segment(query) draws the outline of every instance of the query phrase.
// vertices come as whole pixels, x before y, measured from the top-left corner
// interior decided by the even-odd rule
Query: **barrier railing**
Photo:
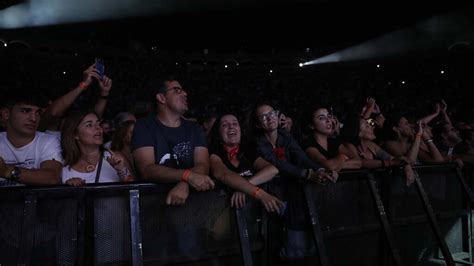
[[[337,183],[325,187],[313,184],[306,185],[305,192],[312,222],[315,241],[319,256],[319,264],[324,265],[417,265],[424,263],[438,263],[442,260],[446,265],[465,264],[472,262],[471,247],[471,218],[470,205],[472,201],[472,192],[462,172],[453,164],[445,165],[426,165],[414,167],[416,178],[415,183],[408,187],[404,184],[404,178],[399,171],[388,171],[380,169],[375,171],[361,170],[343,172]],[[339,217],[347,217],[341,212],[350,212],[354,208],[359,208],[348,215],[351,219],[360,215],[363,222],[352,219],[353,224],[338,224],[338,220],[328,217],[337,213]],[[411,241],[424,237],[430,233],[426,231],[426,225],[421,231],[416,225],[429,223],[431,234],[436,240],[425,238],[425,242],[410,245]],[[372,234],[371,240],[360,243],[351,242],[352,246],[347,248],[354,253],[343,249],[347,246],[347,239],[362,235],[367,238]],[[451,239],[448,249],[447,234],[459,223],[456,239]],[[336,209],[332,206],[341,205],[348,202],[346,209]],[[408,249],[419,251],[418,257],[414,257]],[[325,215],[329,207],[334,214]],[[326,247],[331,241],[337,242],[330,247]],[[355,200],[359,202],[353,206],[349,203]],[[368,212],[370,202],[374,208]],[[347,190],[351,183],[357,183]],[[442,254],[436,254],[439,248]],[[370,193],[371,199],[365,197]],[[460,249],[455,253],[452,249]],[[443,220],[443,227],[439,224]],[[370,253],[360,255],[366,251]]]
[[[0,188],[0,265],[159,265],[172,263],[206,261],[212,263],[229,261],[244,265],[269,265],[278,260],[268,258],[276,257],[268,242],[269,238],[268,224],[274,220],[263,212],[258,202],[249,201],[243,210],[230,209],[228,193],[222,188],[202,193],[190,193],[185,206],[173,207],[165,205],[165,199],[169,186],[146,183],[127,184],[101,184],[75,188],[66,186],[42,187],[18,187]],[[404,186],[404,178],[398,171],[374,170],[345,171],[341,174],[337,183],[324,186],[306,183],[304,190],[320,265],[418,265],[423,262],[436,262],[443,261],[448,265],[472,262],[471,241],[471,217],[470,206],[474,198],[469,185],[473,180],[466,180],[462,171],[451,165],[415,166],[417,174],[416,182],[409,187]]]

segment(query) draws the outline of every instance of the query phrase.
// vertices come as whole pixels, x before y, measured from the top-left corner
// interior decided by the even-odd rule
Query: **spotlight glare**
[[[299,63],[299,67],[303,67],[305,65],[303,63]]]
[[[375,66],[378,68],[380,68],[380,65],[378,64]]]
[[[402,81],[402,84],[405,84],[405,81]]]
[[[4,47],[7,47],[7,43],[4,43]]]
[[[273,73],[273,70],[269,69],[271,70],[268,72]]]
[[[228,68],[228,65],[223,66],[226,68]]]
[[[444,70],[441,70],[441,74],[444,74]]]
[[[63,71],[63,75],[66,75],[66,71]]]

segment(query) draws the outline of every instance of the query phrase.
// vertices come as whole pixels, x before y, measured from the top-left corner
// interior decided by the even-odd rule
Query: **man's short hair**
[[[42,108],[47,106],[47,100],[43,94],[31,89],[11,89],[5,94],[3,101],[3,106],[10,108],[17,104],[27,104],[37,106]]]
[[[146,90],[150,92],[154,99],[156,94],[158,93],[162,93],[166,92],[166,85],[165,83],[169,81],[173,81],[178,80],[176,77],[172,76],[167,76],[165,77],[154,77],[150,79],[147,83],[146,88]]]

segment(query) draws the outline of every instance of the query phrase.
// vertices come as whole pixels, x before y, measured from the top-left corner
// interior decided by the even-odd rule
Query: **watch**
[[[10,178],[8,178],[15,181],[18,180],[21,176],[21,171],[19,167],[13,167],[13,168],[10,173]]]

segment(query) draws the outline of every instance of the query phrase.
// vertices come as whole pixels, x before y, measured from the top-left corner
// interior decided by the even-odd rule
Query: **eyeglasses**
[[[269,121],[271,119],[278,117],[279,113],[279,111],[278,110],[275,110],[268,112],[264,114],[259,115],[258,118],[261,122]]]
[[[180,94],[186,91],[183,88],[179,87],[171,87],[173,88],[169,88],[163,91],[165,92],[162,93],[165,93],[171,90],[174,90],[172,91],[176,94]]]

